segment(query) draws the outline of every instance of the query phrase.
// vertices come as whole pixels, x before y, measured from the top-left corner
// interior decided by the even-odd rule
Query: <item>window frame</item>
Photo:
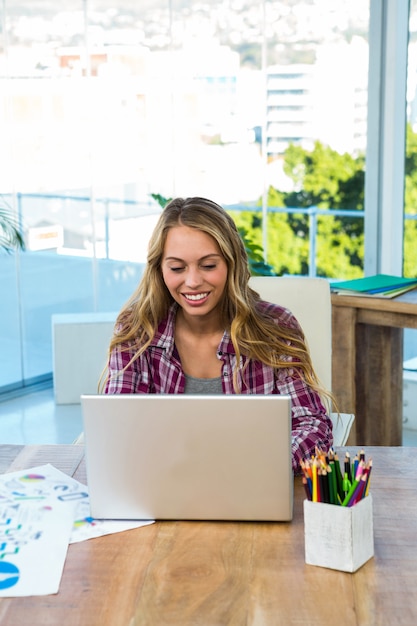
[[[408,44],[410,1],[400,2],[393,0],[370,0],[369,54],[368,103],[368,115],[365,190],[365,248],[364,271],[365,275],[380,273],[403,275],[405,158],[406,138],[406,105]]]

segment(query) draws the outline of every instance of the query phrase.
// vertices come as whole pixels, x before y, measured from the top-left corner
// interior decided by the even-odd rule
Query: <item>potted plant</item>
[[[20,225],[11,208],[3,201],[3,205],[0,205],[0,249],[10,253],[14,249],[19,248],[23,250],[25,249],[23,234],[21,230]]]

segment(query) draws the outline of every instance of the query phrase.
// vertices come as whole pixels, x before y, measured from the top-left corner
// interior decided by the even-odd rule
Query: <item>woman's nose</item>
[[[188,268],[186,275],[186,277],[185,284],[189,287],[194,289],[198,287],[202,283],[202,279],[201,274],[198,268]]]

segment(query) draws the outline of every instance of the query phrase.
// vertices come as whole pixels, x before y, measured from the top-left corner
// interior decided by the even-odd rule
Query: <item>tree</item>
[[[364,220],[362,216],[334,216],[334,210],[364,211],[365,155],[355,157],[347,153],[340,154],[317,140],[312,151],[308,151],[300,146],[290,145],[284,155],[284,172],[293,180],[294,189],[291,193],[270,187],[268,194],[268,208],[304,208],[315,207],[329,212],[317,218],[316,272],[320,276],[342,278],[356,278],[363,275],[364,255]],[[288,274],[307,274],[309,270],[309,215],[293,212],[288,214],[268,211],[267,244],[268,255],[264,269],[266,273]],[[405,163],[405,212],[416,217],[405,220],[404,239],[404,276],[413,277],[417,275],[417,135],[408,124]],[[246,242],[248,253],[251,246],[258,260],[262,253],[263,242],[261,204],[259,199],[259,211],[233,212],[233,217]]]
[[[363,211],[364,201],[364,156],[355,158],[347,153],[341,154],[317,141],[312,151],[308,151],[300,146],[290,145],[284,154],[284,171],[294,182],[294,192],[283,192],[270,188],[268,198],[268,207],[304,208],[315,207],[329,211],[329,216],[319,216],[317,230],[317,275],[332,277],[355,278],[363,274],[364,242],[364,227],[362,218],[331,215],[332,209]],[[270,212],[268,218],[268,261],[277,273],[306,274],[309,268],[309,216],[301,213],[281,214]],[[257,234],[250,233],[254,240],[261,241],[261,230],[259,225]]]

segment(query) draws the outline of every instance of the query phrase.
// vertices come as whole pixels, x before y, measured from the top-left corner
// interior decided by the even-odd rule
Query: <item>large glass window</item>
[[[117,311],[140,277],[149,235],[161,208],[156,196],[205,195],[229,208],[238,223],[265,249],[266,259],[280,273],[317,273],[342,278],[363,271],[363,181],[366,144],[369,0],[214,0],[208,4],[190,0],[3,0],[1,7],[0,88],[0,201],[17,215],[24,229],[27,251],[12,256],[1,254],[0,391],[50,377],[52,366],[51,317],[57,313]]]

